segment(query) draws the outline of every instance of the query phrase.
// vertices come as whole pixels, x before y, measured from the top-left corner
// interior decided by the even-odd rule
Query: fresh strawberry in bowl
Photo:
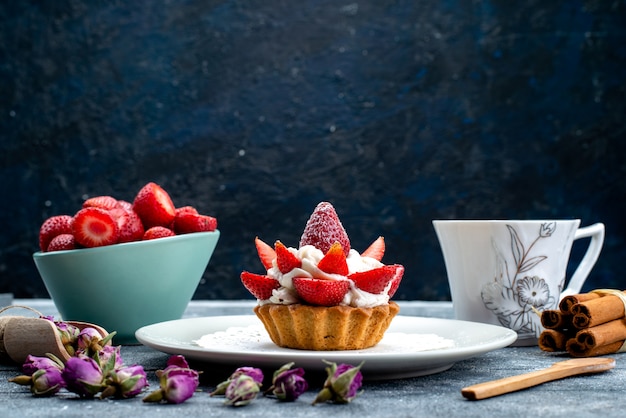
[[[177,212],[168,193],[156,183],[147,183],[137,194],[134,200],[128,201],[109,196],[96,196],[86,199],[74,214],[57,215],[47,219],[41,225],[39,239],[40,250],[32,256],[43,281],[61,316],[67,320],[77,320],[97,324],[110,331],[116,331],[115,339],[120,343],[136,341],[134,335],[137,329],[147,324],[180,318],[205,272],[220,236],[216,218],[200,213],[190,206],[181,206],[179,212],[190,213],[211,218],[210,226],[200,222],[188,222],[184,230],[173,228]]]

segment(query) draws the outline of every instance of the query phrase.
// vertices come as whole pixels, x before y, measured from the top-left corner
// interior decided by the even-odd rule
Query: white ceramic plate
[[[327,366],[322,360],[356,365],[364,361],[362,369],[365,378],[369,380],[405,378],[433,374],[447,370],[456,362],[508,346],[516,340],[517,335],[514,331],[498,326],[479,323],[446,319],[400,316],[395,318],[382,341],[374,347],[362,350],[340,351],[312,351],[281,348],[272,343],[258,318],[253,315],[192,318],[163,322],[143,327],[136,331],[136,339],[145,345],[166,353],[184,355],[187,359],[236,367],[245,366],[275,369],[288,362],[294,361],[297,367],[322,371]],[[203,336],[214,333],[204,347],[196,343]]]

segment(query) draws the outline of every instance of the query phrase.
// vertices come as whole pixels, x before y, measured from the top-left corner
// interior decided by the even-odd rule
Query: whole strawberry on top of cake
[[[264,275],[243,271],[240,276],[243,284],[260,302],[254,309],[274,343],[282,347],[313,350],[352,350],[372,347],[380,341],[395,315],[400,311],[398,305],[390,300],[398,288],[405,269],[401,264],[386,265],[381,262],[385,249],[385,240],[380,236],[361,254],[351,247],[349,238],[332,204],[327,202],[320,202],[306,223],[298,248],[288,247],[280,241],[275,241],[274,248],[256,237],[255,244],[262,263],[267,270]]]

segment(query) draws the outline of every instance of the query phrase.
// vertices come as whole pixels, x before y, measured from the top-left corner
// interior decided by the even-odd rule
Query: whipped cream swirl
[[[329,280],[345,280],[350,282],[350,288],[340,305],[364,308],[369,308],[389,303],[388,291],[392,283],[390,282],[381,294],[373,294],[357,288],[352,280],[345,276],[337,274],[330,274],[320,270],[317,266],[319,262],[324,256],[323,252],[311,245],[306,245],[298,249],[289,246],[288,250],[297,256],[302,262],[302,266],[284,274],[280,272],[274,259],[273,265],[267,272],[268,276],[278,280],[280,287],[273,290],[272,296],[267,300],[259,301],[260,304],[293,304],[301,302],[293,286],[293,277],[312,277]],[[347,259],[349,274],[366,271],[383,266],[382,262],[370,257],[362,257],[356,250],[350,249]]]

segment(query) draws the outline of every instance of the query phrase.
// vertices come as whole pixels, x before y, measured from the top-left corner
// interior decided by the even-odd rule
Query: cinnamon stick
[[[572,323],[576,328],[581,329],[588,328],[621,318],[625,317],[625,309],[623,301],[617,296],[613,295],[605,295],[598,298],[586,301],[573,305],[571,309],[573,316]]]
[[[545,329],[549,329],[554,330],[571,328],[572,324],[572,315],[568,313],[563,312],[559,310],[545,310],[541,312],[541,321],[542,325]]]
[[[540,335],[538,340],[538,344],[540,348],[544,351],[552,352],[565,351],[567,342],[571,336],[564,332],[553,329],[545,329]]]
[[[541,349],[545,351],[565,351],[573,357],[590,357],[616,353],[622,351],[626,340],[626,311],[624,298],[620,296],[622,291],[610,289],[600,289],[589,293],[567,296],[560,302],[558,310],[546,310],[541,313],[541,320],[544,330],[540,335],[538,343]]]
[[[626,318],[620,318],[622,319],[615,320],[593,327],[588,328],[580,331],[576,334],[576,341],[580,344],[590,348],[607,345],[618,341],[622,341],[626,340]]]
[[[576,339],[570,339],[566,345],[567,352],[574,357],[591,357],[604,355],[611,354],[618,352],[623,345],[625,341],[619,341],[609,344],[601,346],[598,346],[591,348],[579,343]]]
[[[564,297],[559,304],[559,309],[564,313],[571,313],[571,308],[576,304],[595,299],[602,297],[599,293],[594,292],[590,292],[586,293],[572,295]]]

